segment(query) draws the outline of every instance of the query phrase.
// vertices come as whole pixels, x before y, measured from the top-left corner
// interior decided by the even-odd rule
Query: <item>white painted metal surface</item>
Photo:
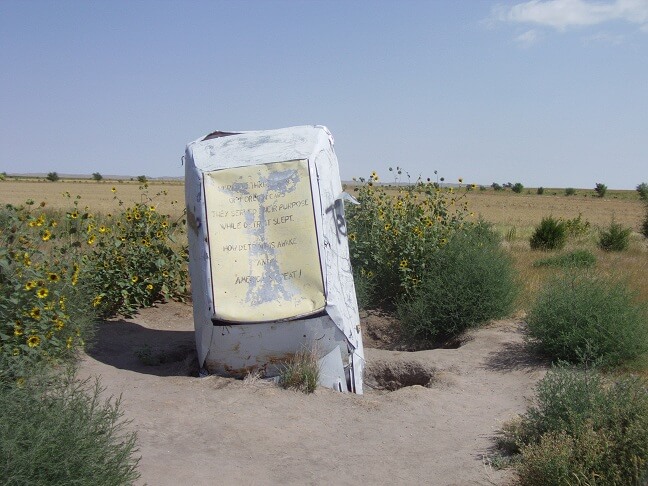
[[[302,126],[275,130],[231,133],[215,132],[188,144],[185,156],[186,174],[185,183],[188,226],[189,250],[197,350],[200,364],[210,372],[239,376],[261,369],[269,376],[276,374],[278,365],[297,352],[315,345],[323,358],[325,386],[339,387],[339,382],[330,378],[339,375],[339,367],[332,362],[337,347],[343,359],[350,391],[361,393],[364,358],[356,298],[350,262],[344,214],[344,201],[332,136],[324,126]],[[303,220],[306,212],[302,211],[292,218],[292,213],[279,211],[278,222],[288,221],[283,230],[302,233],[315,230],[325,303],[323,311],[318,311],[316,303],[312,307],[314,314],[290,316],[285,306],[305,297],[316,302],[317,285],[313,285],[313,295],[302,288],[292,286],[288,280],[297,274],[288,262],[299,259],[300,239],[297,233],[294,258],[289,253],[273,252],[261,258],[249,248],[278,244],[270,222],[262,216],[273,208],[268,198],[281,196],[266,181],[286,177],[287,170],[303,165],[305,160],[308,174],[294,180],[297,185],[310,184],[313,225],[291,226],[293,218]],[[237,281],[244,284],[244,292],[232,291],[233,298],[242,298],[240,320],[236,319],[236,304],[225,311],[226,321],[218,318],[220,309],[214,306],[229,294],[218,291],[229,283],[217,281],[222,272],[212,272],[212,264],[217,260],[221,268],[227,268],[227,257],[235,268],[242,268],[238,259],[247,257],[251,273],[256,262],[272,261],[259,276],[237,277]],[[254,305],[261,281],[267,284],[263,295],[273,295],[284,307],[277,312],[283,319],[263,320],[265,316],[274,314],[273,309],[255,313]],[[221,195],[227,190],[231,195],[235,189],[258,202],[258,209],[232,197],[234,214],[245,214],[247,219],[227,220],[226,207],[207,207],[215,201],[221,206],[225,200]],[[226,245],[214,246],[220,231],[216,222],[231,230],[231,235],[252,241],[238,245],[244,252],[227,251]],[[250,194],[249,173],[258,168],[260,192]],[[247,185],[242,191],[234,184],[213,185],[213,181],[232,179]],[[294,189],[291,178],[280,187]],[[237,180],[237,168],[247,168]],[[221,177],[215,171],[226,171],[228,177]],[[214,190],[222,192],[216,197],[209,197]],[[240,229],[245,224],[255,229]]]

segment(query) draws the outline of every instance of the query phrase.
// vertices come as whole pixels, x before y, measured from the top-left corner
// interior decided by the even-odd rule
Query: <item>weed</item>
[[[554,267],[567,269],[570,268],[587,268],[595,266],[596,262],[596,256],[591,251],[584,249],[579,249],[559,255],[558,255],[537,260],[533,264],[534,267]]]
[[[565,244],[567,235],[566,234],[566,226],[564,222],[551,217],[544,217],[541,222],[540,225],[536,227],[530,241],[531,249],[538,250],[548,250],[561,249]]]
[[[563,360],[574,363],[599,363],[606,366],[615,366],[639,356],[648,351],[648,328],[645,321],[648,316],[646,305],[634,302],[632,293],[621,283],[611,280],[584,273],[569,273],[557,277],[548,282],[529,312],[527,319],[530,333],[542,351],[555,360]]]
[[[278,382],[281,387],[287,389],[293,389],[307,394],[312,393],[316,390],[320,374],[318,359],[318,353],[314,350],[303,350],[296,353],[283,367],[280,373]]]
[[[89,382],[76,382],[71,374],[32,377],[18,386],[12,383],[0,383],[0,475],[3,484],[14,485],[22,484],[39,485],[59,484],[130,485],[138,478],[135,434],[126,431],[119,400],[101,398],[102,390],[97,382],[92,386]]]
[[[591,226],[590,222],[582,219],[582,212],[577,217],[570,219],[561,219],[565,226],[567,233],[571,236],[581,236],[587,234],[590,230]]]
[[[537,387],[536,405],[529,408],[521,418],[506,425],[498,442],[509,452],[520,452],[520,458],[515,465],[522,485],[599,484],[603,485],[632,484],[644,484],[648,470],[648,389],[645,382],[637,378],[622,378],[610,383],[594,370],[581,371],[558,366],[550,371]]]

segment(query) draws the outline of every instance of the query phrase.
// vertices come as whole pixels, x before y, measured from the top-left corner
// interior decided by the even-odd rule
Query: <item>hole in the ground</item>
[[[416,361],[398,361],[394,362],[380,362],[371,364],[366,371],[365,381],[368,386],[375,389],[380,389],[394,391],[405,387],[417,385],[428,387],[433,383],[435,374],[435,369]]]

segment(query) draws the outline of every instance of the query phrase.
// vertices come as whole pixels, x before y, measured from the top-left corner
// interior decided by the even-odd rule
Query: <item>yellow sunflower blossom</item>
[[[37,347],[39,346],[41,341],[40,337],[36,335],[31,335],[27,340],[27,345],[31,348]]]
[[[17,325],[15,325],[14,328],[14,336],[18,337],[19,336],[23,335],[23,331],[21,327]]]
[[[48,230],[46,229],[42,234],[41,238],[42,238],[43,241],[47,241],[51,239],[52,233]]]
[[[111,189],[111,192],[114,193],[116,192],[116,187],[113,186]]]
[[[89,245],[93,245],[95,243],[96,239],[95,235],[91,235],[88,239],[87,242]]]
[[[37,282],[35,281],[29,281],[25,284],[24,288],[26,291],[30,291],[31,290],[37,286]]]
[[[92,303],[93,307],[96,307],[100,305],[102,298],[102,296],[100,295],[96,295],[98,296],[95,296]]]
[[[131,278],[131,282],[134,283],[136,283],[139,279],[140,278],[136,275],[133,275]]]
[[[400,268],[407,268],[408,266],[408,260],[406,259],[402,259],[399,263]]]
[[[57,331],[61,331],[64,327],[65,326],[65,322],[62,319],[58,318],[54,320],[54,327]]]
[[[40,287],[37,291],[36,293],[37,297],[42,299],[47,297],[49,294],[49,292],[47,288],[45,287]]]
[[[147,284],[146,288],[148,291],[152,291],[154,287],[153,286],[153,285],[149,283],[150,284]]]
[[[51,282],[58,282],[60,279],[59,275],[55,273],[48,273],[48,280]]]
[[[98,230],[99,232],[103,234],[107,232],[108,230],[108,229],[105,225],[101,225]]]

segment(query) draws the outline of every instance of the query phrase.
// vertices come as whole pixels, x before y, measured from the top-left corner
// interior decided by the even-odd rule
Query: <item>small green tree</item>
[[[565,189],[565,195],[567,196],[571,196],[576,194],[576,190],[574,188],[570,187],[569,187]]]
[[[137,181],[142,184],[145,184],[147,181],[147,177],[145,175],[141,175],[137,177]]]
[[[629,246],[629,242],[632,229],[630,228],[625,228],[620,224],[613,221],[608,228],[601,231],[598,244],[599,248],[605,251],[625,251]]]
[[[564,222],[550,216],[543,218],[539,226],[536,227],[530,241],[530,247],[534,250],[548,250],[561,249],[565,244],[567,236],[567,229]]]
[[[493,182],[491,186],[495,191],[499,191],[503,190],[503,187],[499,184],[495,182]]]
[[[598,197],[603,198],[605,195],[607,191],[607,187],[605,184],[601,183],[596,183],[594,190],[596,193]]]
[[[524,187],[520,182],[516,182],[511,188],[513,192],[517,193],[521,193]]]
[[[537,192],[538,195],[543,195],[544,193],[544,187],[538,187],[536,192]]]
[[[639,194],[640,199],[646,201],[648,201],[648,184],[644,182],[643,182],[638,185],[637,185],[636,189]]]
[[[60,178],[57,172],[49,172],[46,177],[47,180],[53,182],[55,182],[59,180]]]
[[[103,177],[99,172],[96,172],[92,174],[93,179],[96,181],[100,181],[104,178]]]

